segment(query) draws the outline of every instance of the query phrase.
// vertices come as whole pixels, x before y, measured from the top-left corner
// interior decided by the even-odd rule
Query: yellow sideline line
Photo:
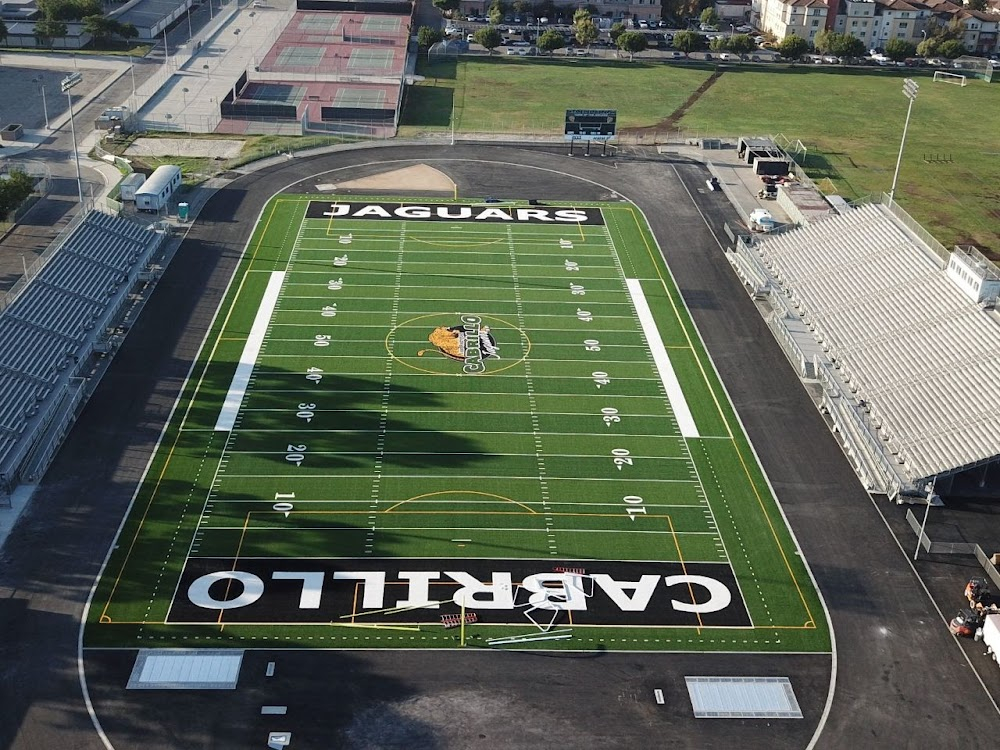
[[[177,426],[177,432],[152,491],[150,497],[114,582],[98,620],[110,620],[107,613],[132,554],[153,502],[170,464],[173,454],[184,431],[183,427],[199,392],[208,368],[212,361],[220,339],[217,338],[200,376],[197,384],[189,399],[183,416]],[[271,205],[270,213],[260,234],[249,263],[228,311],[222,326],[219,330],[220,337],[225,330],[234,307],[242,291],[243,285],[251,268],[271,222],[276,212],[278,201]]]
[[[692,350],[695,354],[695,360],[726,428],[754,494],[767,522],[773,538],[784,562],[787,571],[795,587],[810,622],[815,621],[804,595],[768,513],[764,505],[762,497],[752,476],[739,445],[735,439],[729,419],[721,406],[709,380],[688,332],[688,326],[684,324],[673,298],[660,270],[647,238],[643,232],[643,239],[655,269],[676,317]],[[608,210],[628,210],[632,215],[634,221],[640,226],[633,207],[623,208],[612,208]]]

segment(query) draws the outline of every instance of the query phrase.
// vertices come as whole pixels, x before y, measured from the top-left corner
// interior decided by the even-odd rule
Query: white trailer
[[[1000,614],[989,614],[985,619],[982,629],[982,641],[987,646],[987,651],[996,662],[1000,665]]]
[[[136,208],[140,211],[156,213],[168,205],[171,195],[181,186],[181,169],[174,165],[162,165],[156,169],[135,193]]]

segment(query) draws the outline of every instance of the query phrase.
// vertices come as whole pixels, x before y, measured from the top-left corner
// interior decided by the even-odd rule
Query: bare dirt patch
[[[126,150],[126,155],[133,156],[165,156],[200,157],[230,159],[236,157],[240,152],[244,144],[243,140],[210,139],[151,138],[138,138]]]

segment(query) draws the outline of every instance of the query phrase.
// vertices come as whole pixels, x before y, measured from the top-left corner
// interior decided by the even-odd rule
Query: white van
[[[687,57],[685,53],[681,51],[675,50],[668,50],[663,53],[664,59],[684,59]]]

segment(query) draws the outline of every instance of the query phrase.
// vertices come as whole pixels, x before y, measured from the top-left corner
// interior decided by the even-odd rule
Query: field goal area
[[[958,85],[964,87],[967,85],[967,79],[965,75],[938,70],[934,72],[933,80],[936,82],[941,82]]]
[[[641,214],[628,204],[547,205],[368,201],[343,202],[314,196],[278,196],[267,205],[149,468],[96,593],[86,634],[87,646],[243,645],[256,639],[278,645],[352,648],[498,646],[529,643],[535,648],[646,650],[827,651],[831,645],[821,604],[771,491]]]

